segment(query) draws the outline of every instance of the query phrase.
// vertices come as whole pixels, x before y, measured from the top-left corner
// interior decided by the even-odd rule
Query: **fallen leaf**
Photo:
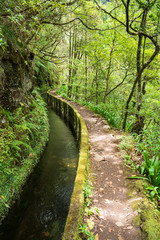
[[[50,236],[49,232],[43,232],[43,235],[46,237]]]
[[[123,229],[130,230],[134,227],[133,226],[129,226]]]
[[[100,188],[99,191],[101,192],[105,189],[102,188]]]
[[[88,219],[87,222],[89,229],[92,230],[94,226],[94,222],[90,219]]]
[[[121,227],[125,225],[121,222],[116,222],[115,224],[119,227]]]
[[[111,232],[112,230],[112,228],[110,226],[108,231]]]
[[[95,237],[95,240],[99,240],[99,234],[97,233]]]
[[[124,238],[122,238],[122,237],[119,233],[118,236],[118,240],[124,240]]]

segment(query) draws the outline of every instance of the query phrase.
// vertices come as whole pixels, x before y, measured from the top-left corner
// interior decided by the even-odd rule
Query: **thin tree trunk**
[[[125,114],[123,124],[123,129],[124,131],[126,127],[126,123],[128,115],[129,104],[133,96],[135,89],[138,82],[137,97],[137,104],[136,111],[137,109],[136,116],[137,120],[136,125],[135,127],[134,125],[132,130],[135,130],[135,128],[139,129],[142,127],[141,123],[141,119],[139,115],[140,109],[141,109],[142,101],[142,87],[141,80],[142,74],[145,68],[146,68],[145,64],[142,65],[141,58],[143,34],[139,33],[138,38],[137,55],[137,76],[135,80],[130,94],[126,103]],[[142,17],[140,29],[143,30],[145,30],[146,25],[146,21],[148,10],[145,10]]]
[[[85,49],[85,100],[87,100],[87,92],[88,78],[88,65],[87,56],[87,52]],[[87,44],[87,32],[85,29],[85,47]]]
[[[132,131],[137,133],[138,134],[143,130],[144,124],[144,117],[142,116],[140,116],[140,112],[142,104],[142,79],[140,76],[138,80],[137,95],[137,99],[136,116],[136,121],[132,129]],[[143,35],[141,34],[139,34],[138,39],[137,57],[137,74],[138,76],[144,64],[144,54],[145,46],[144,44],[143,47],[143,54],[142,51],[142,47]],[[146,21],[148,10],[145,10],[143,14],[141,25],[141,29],[144,30],[145,30],[146,26]],[[145,40],[144,43],[145,44]],[[142,77],[142,74],[141,75]]]
[[[137,97],[137,108],[136,117],[138,121],[139,119],[139,113],[141,108],[142,102],[142,92],[141,81],[141,77],[139,77],[138,82]],[[137,52],[137,76],[140,71],[141,67],[141,54],[142,44],[142,40],[143,36],[141,35],[139,35],[138,47]]]
[[[128,98],[127,103],[126,101],[125,113],[123,122],[123,126],[122,127],[124,131],[126,128],[126,123],[128,115],[129,104],[132,98],[138,81],[138,78],[142,76],[138,76],[137,76],[132,87],[132,89]]]
[[[96,82],[96,105],[98,105],[98,70],[96,68],[96,80],[95,78]]]
[[[109,85],[109,81],[111,69],[112,63],[112,55],[114,51],[115,42],[116,38],[116,36],[114,36],[113,43],[110,53],[109,58],[109,64],[107,73],[106,84],[105,95],[104,96],[103,103],[107,102],[106,101],[106,98],[108,94]]]
[[[67,94],[69,98],[71,94],[70,95],[71,89],[71,79],[72,75],[71,77],[72,73],[72,32],[70,28],[69,41],[69,67],[68,71],[69,69],[68,84],[68,93]]]

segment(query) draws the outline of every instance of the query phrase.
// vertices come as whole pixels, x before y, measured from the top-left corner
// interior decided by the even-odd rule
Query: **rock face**
[[[20,50],[15,49],[10,45],[2,55],[0,55],[0,105],[9,109],[13,109],[19,106],[21,104],[19,103],[24,103],[27,99],[27,94],[32,90],[33,86],[33,70],[32,65],[33,55],[31,54],[26,50],[25,49],[20,51]]]

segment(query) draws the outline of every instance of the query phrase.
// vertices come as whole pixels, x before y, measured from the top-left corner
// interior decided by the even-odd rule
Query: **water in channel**
[[[23,204],[18,207],[18,212],[14,213],[12,217],[12,224],[7,224],[4,230],[3,240],[60,240],[62,237],[69,206],[71,194],[73,189],[76,172],[78,156],[78,145],[75,140],[70,129],[66,125],[53,110],[49,110],[50,130],[50,135],[48,144],[43,156],[32,177],[22,199]]]

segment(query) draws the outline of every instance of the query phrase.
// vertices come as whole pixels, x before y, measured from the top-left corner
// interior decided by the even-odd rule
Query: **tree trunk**
[[[71,81],[72,75],[71,77],[72,73],[72,32],[70,28],[69,39],[69,67],[68,72],[69,70],[68,74],[69,72],[68,81],[68,94],[67,92],[68,97],[71,97]]]
[[[105,95],[104,96],[103,103],[107,102],[106,101],[106,98],[108,94],[109,85],[109,81],[111,69],[112,63],[112,57],[114,50],[115,42],[116,38],[115,35],[113,40],[112,44],[113,42],[111,49],[109,57],[109,64],[107,73],[106,84]]]
[[[88,69],[87,56],[87,52],[85,49],[85,100],[87,100],[87,92],[88,78]],[[85,29],[85,47],[87,44],[87,32]]]
[[[139,77],[138,82],[137,96],[137,100],[136,117],[138,121],[139,119],[139,113],[141,108],[142,102],[142,92],[141,81],[141,77]],[[141,54],[142,44],[142,40],[143,36],[141,35],[139,35],[138,47],[137,52],[137,75],[138,75],[141,69]]]
[[[126,123],[128,115],[129,104],[132,98],[138,81],[138,78],[142,76],[138,76],[137,76],[132,87],[132,89],[128,98],[127,103],[126,101],[125,113],[123,122],[123,126],[122,127],[124,131],[126,128]]]
[[[132,131],[137,133],[138,134],[143,130],[144,124],[144,117],[142,116],[140,116],[140,112],[142,104],[142,80],[141,75],[138,80],[137,97],[136,117],[136,121],[132,129]],[[143,53],[142,55],[142,46],[143,36],[144,35],[140,34],[138,36],[138,40],[137,57],[137,74],[138,76],[144,64],[144,58],[145,44],[145,40],[144,38]],[[141,20],[141,25],[140,29],[143,30],[145,30],[146,26],[146,21],[148,10],[145,10],[143,14],[142,21]]]
[[[132,129],[132,131],[134,131],[138,133],[142,130],[144,123],[144,119],[139,115],[142,103],[142,87],[141,80],[142,74],[144,70],[144,64],[145,63],[141,62],[142,48],[142,44],[143,36],[139,31],[138,38],[137,57],[137,76],[135,80],[130,94],[127,101],[125,110],[125,114],[123,124],[123,129],[124,131],[126,127],[126,123],[128,115],[129,104],[133,96],[137,83],[138,83],[137,95],[137,99],[136,116],[136,121]],[[147,8],[146,10],[144,10],[141,22],[140,30],[145,30],[146,25],[146,21],[148,12]],[[143,60],[144,62],[144,59]]]
[[[95,77],[96,85],[96,105],[98,105],[98,93],[99,95],[98,90],[98,70],[96,68],[96,79]]]

